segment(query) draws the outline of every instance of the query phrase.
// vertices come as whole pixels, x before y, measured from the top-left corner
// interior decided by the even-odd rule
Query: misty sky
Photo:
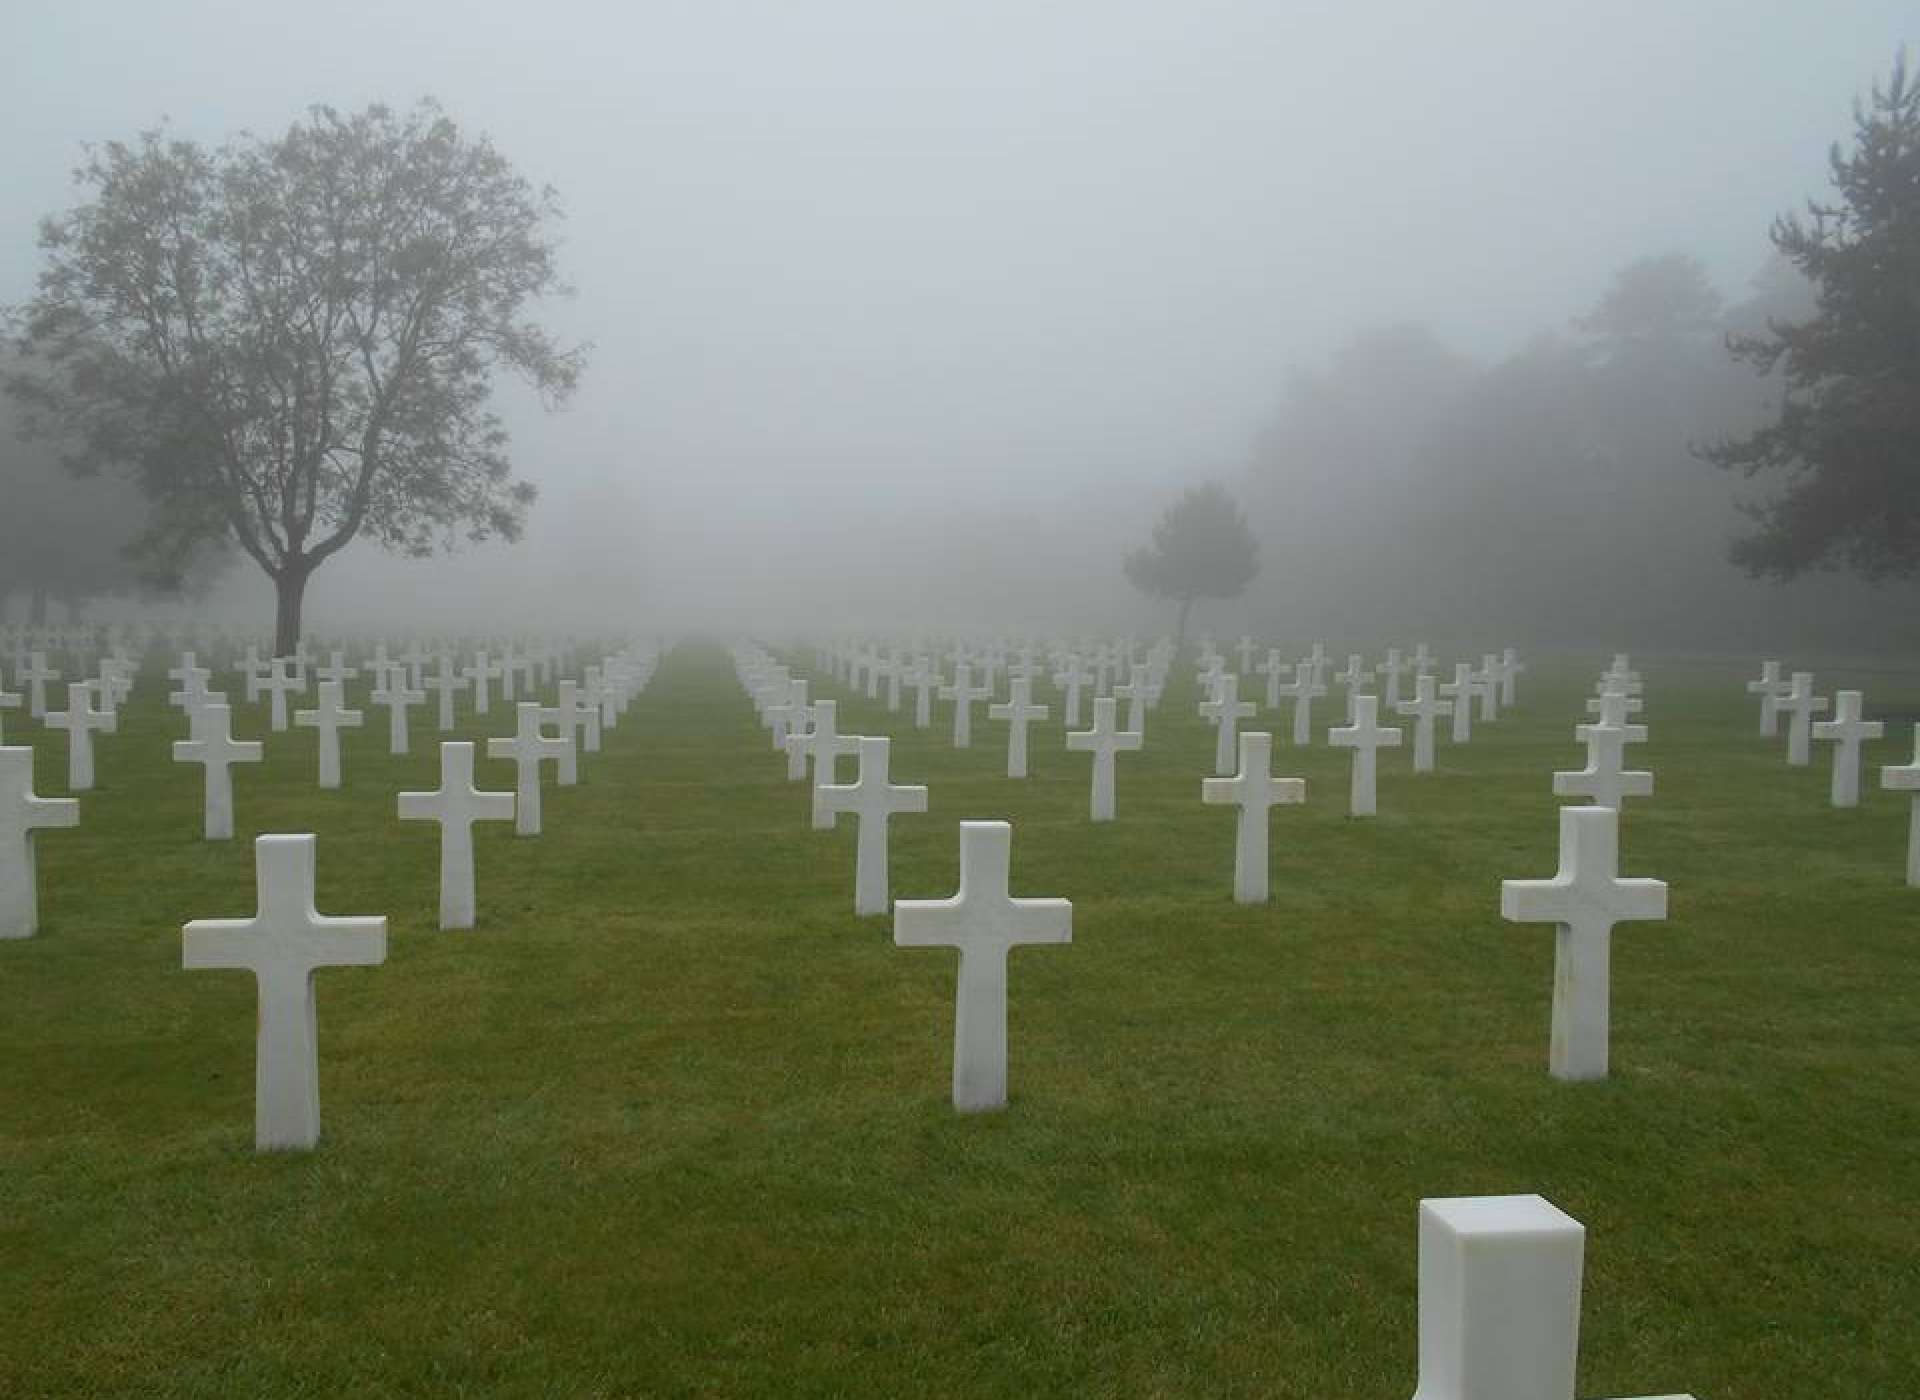
[[[735,549],[841,539],[848,519],[879,520],[932,500],[961,505],[1071,497],[1099,481],[1150,494],[1172,478],[1238,469],[1286,374],[1371,324],[1418,319],[1467,352],[1492,357],[1589,306],[1618,265],[1649,252],[1693,251],[1733,295],[1765,257],[1768,219],[1824,188],[1827,144],[1849,134],[1852,97],[1885,72],[1901,39],[1920,37],[1911,2],[1307,4],[1276,0],[733,0],[614,4],[391,0],[292,5],[256,0],[14,4],[0,51],[0,304],[31,292],[36,218],[69,203],[79,143],[128,136],[166,116],[181,134],[213,141],[242,127],[278,132],[307,104],[438,99],[567,205],[563,266],[579,295],[545,314],[562,333],[598,345],[583,391],[558,418],[507,394],[518,465],[547,493],[534,532],[579,514],[582,483],[626,494],[649,553],[719,577]],[[689,522],[725,510],[727,524],[694,548]]]

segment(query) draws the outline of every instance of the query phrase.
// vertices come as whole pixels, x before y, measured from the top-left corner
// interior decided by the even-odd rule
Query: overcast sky
[[[739,0],[603,4],[474,0],[121,0],[13,1],[0,54],[0,303],[30,293],[37,217],[67,204],[80,143],[128,136],[164,117],[195,138],[282,129],[306,104],[437,99],[566,203],[564,270],[579,292],[547,320],[598,347],[583,392],[555,419],[509,397],[518,461],[560,515],[576,481],[619,480],[652,533],[724,502],[743,535],[912,503],[1031,499],[1238,467],[1289,366],[1317,361],[1359,328],[1419,319],[1464,351],[1493,356],[1589,305],[1616,266],[1649,252],[1693,251],[1734,294],[1765,256],[1768,219],[1824,188],[1826,146],[1849,132],[1851,102],[1919,29],[1911,0],[1640,0],[1636,3],[1301,3],[1297,0]]]

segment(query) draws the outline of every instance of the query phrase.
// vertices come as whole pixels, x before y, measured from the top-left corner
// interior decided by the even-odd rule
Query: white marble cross
[[[557,785],[562,787],[578,785],[578,755],[583,737],[591,723],[592,709],[581,705],[578,682],[568,679],[558,682],[555,706],[543,709],[543,721],[555,724],[559,738],[566,742],[566,749],[561,752],[557,767]],[[530,694],[533,688],[529,683]]]
[[[1093,700],[1091,728],[1087,731],[1068,732],[1065,745],[1069,751],[1090,751],[1093,755],[1090,803],[1090,820],[1098,822],[1114,821],[1116,808],[1115,755],[1122,751],[1137,751],[1143,747],[1144,739],[1140,733],[1116,730],[1115,723],[1117,701],[1112,697],[1098,697]]]
[[[915,708],[914,721],[916,729],[929,729],[932,722],[932,698],[939,681],[930,658],[922,656],[911,662],[903,677],[905,684],[915,692]]]
[[[762,710],[762,721],[769,730],[771,747],[776,753],[786,753],[786,737],[804,726],[808,705],[809,683],[803,679],[788,678],[774,687],[776,697]]]
[[[976,686],[971,683],[971,669],[966,661],[956,664],[953,686],[942,686],[938,693],[940,699],[954,702],[952,738],[953,747],[960,749],[971,747],[971,718],[973,701],[991,698],[991,690],[985,686]]]
[[[1861,719],[1863,692],[1842,689],[1836,695],[1832,720],[1811,724],[1811,738],[1835,743],[1830,792],[1831,806],[1838,808],[1858,807],[1859,799],[1862,741],[1880,739],[1884,735],[1885,723]]]
[[[1084,687],[1091,684],[1095,678],[1086,668],[1078,655],[1070,655],[1052,677],[1053,684],[1063,691],[1063,724],[1069,728],[1080,723],[1082,691]]]
[[[804,733],[789,734],[788,743],[790,761],[789,778],[806,777],[806,765],[810,763],[814,789],[838,782],[837,761],[839,757],[857,753],[857,736],[841,736],[837,727],[837,701],[824,699],[815,702],[810,708],[811,723]],[[822,826],[816,805],[813,822],[816,828]]]
[[[473,928],[476,915],[475,870],[472,825],[475,821],[515,819],[516,799],[514,793],[478,791],[474,785],[475,745],[470,742],[443,741],[440,746],[441,770],[439,791],[398,793],[398,817],[403,820],[431,820],[440,824],[440,872],[439,927],[444,930]]]
[[[359,677],[360,671],[346,662],[344,650],[332,650],[328,664],[316,668],[315,674],[321,682],[332,682],[340,684],[344,690],[346,683]]]
[[[1517,922],[1550,922],[1558,925],[1550,1049],[1550,1072],[1560,1080],[1605,1079],[1608,1072],[1610,1000],[1610,942],[1614,923],[1667,918],[1667,886],[1660,880],[1618,877],[1618,810],[1608,807],[1561,807],[1558,872],[1551,879],[1502,881],[1502,918]]]
[[[338,789],[341,785],[340,729],[357,728],[365,724],[362,711],[345,708],[343,704],[343,683],[335,680],[323,680],[318,683],[317,709],[297,711],[293,718],[296,726],[318,730],[318,786],[323,789]]]
[[[411,706],[424,703],[427,698],[425,690],[409,687],[407,667],[398,661],[379,665],[376,670],[376,683],[371,692],[371,703],[386,707],[389,713],[389,755],[402,756],[410,753],[410,727],[408,713]]]
[[[231,765],[238,763],[258,763],[264,759],[264,745],[257,741],[235,741],[231,736],[231,708],[225,704],[206,705],[192,740],[173,742],[172,755],[175,762],[199,763],[204,766],[203,833],[206,840],[229,840],[234,835],[234,825]]]
[[[510,760],[516,765],[516,834],[522,836],[540,835],[542,830],[540,767],[545,760],[559,761],[563,750],[571,748],[571,740],[547,737],[542,733],[543,709],[537,702],[518,702],[515,707],[517,732],[510,738],[493,737],[487,740],[487,757]]]
[[[1202,802],[1211,805],[1233,805],[1238,807],[1234,883],[1234,900],[1244,904],[1265,903],[1269,896],[1269,809],[1275,805],[1296,805],[1306,801],[1306,781],[1298,778],[1274,778],[1271,774],[1272,735],[1264,732],[1242,732],[1238,737],[1238,773],[1232,777],[1210,777],[1202,780]]]
[[[858,772],[852,785],[829,784],[815,789],[816,812],[824,814],[826,827],[834,827],[838,814],[851,813],[858,821],[855,882],[855,912],[857,916],[886,914],[889,906],[888,837],[890,816],[901,813],[925,813],[928,809],[928,789],[924,786],[895,785],[890,782],[890,739],[883,737],[857,737]]]
[[[1350,815],[1358,817],[1376,815],[1376,759],[1378,749],[1399,747],[1403,741],[1403,732],[1397,728],[1383,728],[1377,724],[1379,697],[1367,694],[1350,692],[1351,721],[1349,726],[1330,729],[1327,743],[1333,747],[1347,747],[1353,750],[1350,787]]]
[[[943,900],[899,900],[894,905],[894,941],[899,947],[955,946],[960,954],[956,996],[952,1102],[959,1112],[1002,1109],[1007,1099],[1006,991],[1008,951],[1017,945],[1071,942],[1072,905],[1059,898],[1011,898],[1009,892],[1011,826],[1004,821],[963,821],[960,825],[960,877],[958,894]]]
[[[470,681],[460,676],[455,670],[451,656],[443,651],[435,658],[436,670],[423,678],[422,688],[437,695],[439,730],[444,733],[455,727],[455,698],[458,692],[470,687]]]
[[[1147,709],[1158,702],[1163,688],[1154,680],[1151,668],[1136,665],[1129,680],[1114,687],[1114,698],[1127,700],[1128,707],[1125,730],[1143,735]]]
[[[60,673],[48,667],[45,653],[41,651],[29,652],[27,665],[18,669],[15,682],[27,685],[29,714],[37,721],[44,719],[47,712],[46,703],[46,684],[61,679]]]
[[[1249,675],[1252,671],[1252,656],[1257,644],[1251,636],[1243,635],[1235,646],[1239,659],[1239,673]]]
[[[1472,674],[1480,704],[1479,721],[1492,722],[1498,718],[1498,707],[1502,683],[1502,671],[1499,657],[1493,653],[1485,653],[1481,655],[1480,668]]]
[[[68,710],[64,712],[49,712],[44,717],[45,726],[52,729],[65,729],[68,733],[68,787],[70,792],[90,791],[94,786],[95,776],[92,736],[95,731],[115,733],[118,727],[117,714],[92,709],[93,688],[88,682],[68,684]]]
[[[1238,675],[1227,672],[1215,673],[1213,697],[1198,704],[1198,714],[1215,725],[1216,731],[1214,770],[1217,776],[1229,776],[1235,771],[1239,721],[1253,718],[1257,708],[1253,702],[1238,700]]]
[[[1402,702],[1394,706],[1398,715],[1415,719],[1412,767],[1415,773],[1430,773],[1434,767],[1434,725],[1437,717],[1451,714],[1452,702],[1436,699],[1436,678],[1429,674],[1415,676],[1415,698],[1409,702]]]
[[[1309,746],[1312,738],[1311,713],[1311,701],[1327,693],[1325,687],[1317,681],[1314,663],[1310,660],[1303,660],[1294,667],[1294,679],[1290,684],[1278,687],[1279,694],[1294,699],[1291,736],[1295,747]]]
[[[1412,668],[1403,658],[1400,648],[1388,648],[1385,659],[1378,667],[1378,675],[1382,682],[1382,693],[1383,705],[1387,710],[1397,712],[1401,701],[1402,678],[1409,674]]]
[[[0,677],[0,711],[21,708],[24,702],[22,694],[8,692],[4,686],[4,680]],[[4,729],[0,726],[0,743],[4,743]],[[5,717],[0,714],[0,720]]]
[[[80,803],[74,798],[42,798],[32,791],[34,750],[26,746],[0,747],[0,940],[29,938],[37,932],[37,885],[34,836],[37,830],[76,827],[80,818]]]
[[[1911,887],[1920,887],[1920,725],[1916,725],[1914,739],[1914,759],[1906,765],[1886,765],[1880,769],[1881,786],[1884,790],[1909,792],[1914,794],[1910,806],[1906,884]]]
[[[1501,652],[1499,664],[1500,698],[1499,703],[1502,708],[1512,708],[1516,702],[1518,675],[1527,669],[1526,665],[1518,659],[1516,648],[1508,647]]]
[[[473,687],[473,713],[481,717],[490,713],[491,680],[503,675],[503,667],[491,660],[488,651],[480,650],[475,653],[475,661],[461,669],[461,674]]]
[[[987,712],[990,720],[1009,722],[1006,777],[1022,780],[1028,776],[1028,731],[1032,721],[1046,721],[1050,712],[1049,706],[1033,703],[1031,697],[1031,679],[1018,675],[1009,680],[1009,698],[1007,702],[990,704]]]
[[[1451,702],[1451,742],[1458,744],[1470,742],[1473,701],[1476,691],[1471,664],[1458,662],[1455,667],[1453,681],[1438,686],[1438,692]]]
[[[1792,675],[1789,692],[1776,701],[1777,709],[1788,716],[1788,765],[1793,766],[1807,766],[1810,762],[1810,743],[1813,715],[1827,710],[1829,702],[1826,697],[1815,697],[1812,692],[1813,674],[1807,671],[1794,671]]]
[[[1414,1400],[1575,1400],[1585,1230],[1579,1223],[1538,1195],[1425,1199],[1420,1204],[1418,1259],[1418,1380]],[[1643,1397],[1643,1400],[1693,1400],[1688,1396]]]
[[[1264,662],[1256,669],[1256,673],[1266,677],[1266,707],[1275,710],[1280,706],[1282,677],[1291,670],[1278,649],[1269,649]]]
[[[1782,680],[1780,674],[1782,663],[1778,660],[1765,660],[1762,664],[1761,676],[1755,680],[1747,682],[1745,688],[1747,692],[1760,698],[1759,733],[1762,737],[1776,737],[1778,727],[1778,701],[1791,691],[1791,682]]]
[[[306,689],[305,679],[290,670],[291,663],[288,658],[273,658],[265,676],[249,678],[249,699],[256,698],[258,691],[265,690],[270,696],[270,726],[273,732],[286,732],[288,728],[287,697],[291,694],[304,694]]]
[[[257,912],[251,919],[196,920],[184,925],[182,965],[186,969],[246,969],[256,975],[258,1003],[256,1061],[256,1150],[312,1149],[320,1133],[315,970],[328,966],[366,966],[386,961],[387,925],[385,917],[329,917],[315,911],[315,835],[263,835],[256,838]]]
[[[1336,673],[1333,677],[1350,699],[1355,693],[1364,691],[1375,677],[1375,673],[1366,667],[1362,654],[1348,654],[1346,666]],[[1352,712],[1349,704],[1349,715]]]
[[[1575,738],[1586,745],[1587,761],[1583,770],[1555,772],[1552,776],[1552,792],[1558,796],[1586,796],[1596,805],[1622,811],[1626,797],[1648,797],[1654,792],[1654,777],[1650,771],[1625,769],[1625,745],[1646,741],[1647,727],[1627,723],[1624,711],[1629,698],[1621,694],[1609,694],[1599,723],[1576,725]]]

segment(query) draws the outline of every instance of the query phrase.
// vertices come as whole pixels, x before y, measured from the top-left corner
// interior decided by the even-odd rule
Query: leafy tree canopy
[[[1902,53],[1887,84],[1855,107],[1855,149],[1829,153],[1836,201],[1809,204],[1808,215],[1778,218],[1770,234],[1778,251],[1816,287],[1817,311],[1807,320],[1771,323],[1765,333],[1730,337],[1730,351],[1765,374],[1779,373],[1783,392],[1774,421],[1745,436],[1723,441],[1701,453],[1711,462],[1748,474],[1780,469],[1789,476],[1781,494],[1747,508],[1756,528],[1733,544],[1732,558],[1752,574],[1786,579],[1816,568],[1843,567],[1874,579],[1920,572],[1920,86],[1910,80]]]
[[[1191,604],[1198,599],[1224,599],[1240,596],[1258,572],[1258,544],[1238,504],[1224,486],[1212,482],[1191,488],[1167,509],[1154,527],[1151,546],[1133,550],[1124,558],[1123,571],[1128,580],[1146,595],[1180,603],[1178,635],[1182,640]]]
[[[503,427],[486,406],[495,369],[517,372],[554,403],[573,389],[583,360],[524,317],[529,301],[562,290],[544,223],[558,215],[553,192],[531,188],[483,138],[468,137],[433,103],[400,114],[378,104],[350,116],[319,106],[275,140],[245,136],[212,151],[156,133],[91,150],[75,177],[90,198],[42,225],[43,272],[24,319],[24,345],[47,371],[8,380],[36,428],[71,445],[67,464],[81,473],[130,468],[158,507],[143,548],[166,559],[211,536],[231,539],[275,581],[279,596],[277,649],[297,641],[305,583],[317,566],[360,535],[409,554],[427,554],[462,531],[470,538],[517,537],[534,489],[512,478]]]

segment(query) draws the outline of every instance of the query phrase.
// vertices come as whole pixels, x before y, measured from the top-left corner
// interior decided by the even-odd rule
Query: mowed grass
[[[317,791],[312,731],[268,737],[268,763],[236,771],[238,841],[200,841],[200,771],[168,760],[181,727],[152,676],[101,753],[80,829],[41,836],[42,935],[0,947],[0,1395],[1406,1396],[1414,1381],[1416,1206],[1422,1196],[1539,1191],[1589,1227],[1580,1396],[1692,1391],[1704,1400],[1913,1400],[1920,1372],[1920,893],[1903,886],[1908,799],[1878,791],[1874,765],[1908,759],[1909,723],[1870,747],[1863,807],[1831,810],[1824,745],[1802,771],[1756,734],[1745,663],[1647,663],[1654,796],[1626,814],[1622,871],[1670,882],[1671,919],[1615,931],[1612,1079],[1570,1087],[1545,1073],[1553,930],[1499,920],[1499,880],[1552,875],[1558,835],[1549,772],[1580,765],[1571,730],[1599,657],[1534,669],[1516,710],[1415,778],[1405,752],[1383,758],[1379,818],[1346,817],[1346,753],[1292,748],[1277,714],[1276,771],[1308,777],[1309,804],[1273,811],[1273,902],[1251,910],[1230,902],[1233,813],[1198,802],[1213,747],[1185,674],[1150,722],[1147,752],[1120,757],[1118,822],[1086,821],[1088,757],[1064,752],[1059,715],[1034,731],[1031,781],[1004,779],[1004,728],[977,716],[974,748],[951,750],[942,706],[933,731],[814,677],[848,731],[894,735],[894,780],[931,785],[931,814],[893,822],[894,894],[950,895],[961,818],[1011,819],[1015,894],[1071,898],[1075,941],[1011,958],[1009,1110],[961,1118],[948,1107],[954,953],[892,948],[890,920],[852,917],[853,821],[818,834],[717,646],[675,649],[574,789],[547,788],[544,837],[479,827],[480,928],[437,932],[437,829],[395,820],[395,792],[436,785],[432,719],[417,713],[414,756],[387,758],[383,710],[348,740],[343,791]],[[254,909],[252,834],[316,831],[322,912],[390,916],[388,964],[319,973],[323,1140],[314,1154],[252,1153],[254,985],[245,973],[181,971],[180,924]],[[1832,673],[1882,716],[1920,712],[1920,675]],[[7,716],[8,741],[34,744],[42,794],[64,792],[64,739]],[[483,785],[509,788],[511,766],[482,760]],[[243,737],[265,729],[264,705],[240,711]],[[502,711],[460,737],[511,729]]]

